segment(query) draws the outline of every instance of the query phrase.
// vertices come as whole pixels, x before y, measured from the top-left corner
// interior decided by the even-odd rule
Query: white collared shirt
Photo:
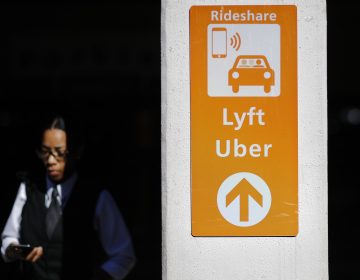
[[[99,238],[104,250],[108,256],[108,260],[102,264],[102,268],[115,279],[123,279],[131,269],[135,263],[135,257],[130,236],[121,214],[111,194],[108,191],[104,190],[100,193],[95,210],[94,228],[98,233]],[[25,183],[21,183],[11,212],[1,236],[2,240],[1,253],[4,260],[9,261],[5,256],[5,252],[8,246],[13,243],[19,244],[20,236],[21,213],[27,199]],[[68,198],[77,179],[77,174],[75,174],[61,184],[55,185],[51,180],[47,178],[47,190],[44,199],[45,206],[48,208],[51,202],[51,198],[53,187],[57,188],[59,194],[58,199],[61,206],[62,203],[66,204]]]

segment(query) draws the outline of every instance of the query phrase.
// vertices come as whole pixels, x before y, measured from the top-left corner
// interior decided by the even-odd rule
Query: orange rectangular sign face
[[[191,168],[192,236],[295,236],[298,232],[298,142],[297,105],[297,13],[296,6],[271,6],[193,6],[190,10],[191,135]]]

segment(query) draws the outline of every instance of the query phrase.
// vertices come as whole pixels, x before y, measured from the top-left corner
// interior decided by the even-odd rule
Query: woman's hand
[[[16,246],[18,244],[10,244],[6,250],[6,256],[11,260],[23,260],[35,263],[43,254],[43,249],[41,246],[37,247],[34,247],[25,257],[21,248],[20,248]]]
[[[34,247],[32,251],[25,257],[25,260],[30,262],[35,263],[43,254],[43,249],[40,245],[39,247]]]

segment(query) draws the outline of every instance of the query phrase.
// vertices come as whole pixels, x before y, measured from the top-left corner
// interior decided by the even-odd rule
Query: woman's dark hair
[[[60,116],[56,116],[51,122],[48,128],[46,129],[59,129],[64,131],[65,133],[66,131],[65,120]]]

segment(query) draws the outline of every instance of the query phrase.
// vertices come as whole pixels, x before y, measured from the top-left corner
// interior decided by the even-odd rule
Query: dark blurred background
[[[161,192],[160,141],[160,1],[149,1],[142,0],[125,2],[96,1],[64,3],[60,1],[1,1],[0,6],[1,41],[0,46],[0,165],[1,171],[0,224],[1,232],[10,212],[18,187],[14,184],[16,171],[29,169],[35,159],[32,143],[35,136],[33,128],[46,113],[55,111],[81,122],[85,128],[86,147],[82,167],[106,181],[117,202],[131,233],[138,261],[134,269],[126,279],[161,279]],[[4,266],[0,259],[0,278],[6,280],[6,275],[11,269],[11,265]]]
[[[358,88],[360,57],[357,53],[359,49],[358,39],[360,26],[359,15],[360,6],[357,2],[339,1],[328,1],[327,9],[328,13],[328,133],[329,141],[328,152],[329,160],[328,164],[329,182],[329,252],[330,280],[349,279],[358,279],[360,260],[360,245],[358,240],[357,231],[360,211],[360,204],[357,200],[360,194],[360,166],[359,162],[360,156],[360,89]]]

